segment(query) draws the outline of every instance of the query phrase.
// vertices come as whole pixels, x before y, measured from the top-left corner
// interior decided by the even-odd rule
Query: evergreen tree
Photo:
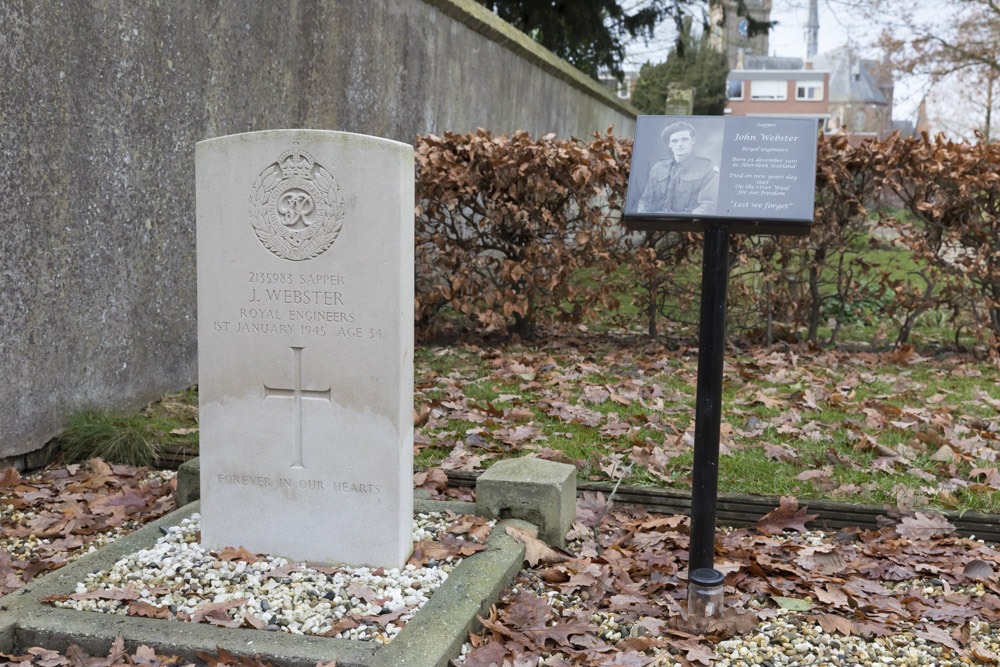
[[[723,0],[476,0],[502,19],[528,35],[543,46],[596,79],[599,73],[609,73],[620,81],[624,79],[623,64],[627,45],[637,38],[651,38],[657,24],[665,20],[673,21],[678,33],[675,49],[684,57],[688,43],[683,40],[683,23],[693,13],[700,13]],[[748,19],[748,32],[750,36],[766,32],[773,26],[770,22],[758,21],[751,16],[744,0],[735,0],[735,17],[726,15],[724,21],[736,20],[740,17]]]
[[[704,0],[643,0],[639,2],[628,2],[629,9],[624,8],[619,0],[477,0],[505,21],[529,35],[545,47],[596,79],[599,72],[609,72],[621,81],[624,75],[621,64],[624,60],[626,46],[632,39],[652,36],[654,27],[676,6],[700,3]]]
[[[684,23],[677,45],[669,52],[666,62],[654,65],[647,62],[642,66],[632,100],[635,107],[646,114],[658,115],[664,113],[668,84],[674,82],[695,88],[693,115],[722,115],[727,101],[726,79],[728,72],[728,61],[726,55],[710,47],[708,43],[708,30],[704,30],[699,38],[692,35],[692,23],[689,17]]]

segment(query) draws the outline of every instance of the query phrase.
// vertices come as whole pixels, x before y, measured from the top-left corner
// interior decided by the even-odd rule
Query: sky
[[[771,19],[779,23],[771,32],[770,41],[772,55],[799,57],[805,57],[805,44],[804,31],[808,16],[808,0],[773,0]],[[818,36],[820,54],[846,44],[850,38],[857,46],[865,46],[877,37],[866,28],[863,22],[853,19],[852,15],[842,3],[831,0],[818,0],[820,30]]]

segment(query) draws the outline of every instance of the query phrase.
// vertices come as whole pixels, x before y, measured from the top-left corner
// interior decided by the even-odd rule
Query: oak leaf
[[[509,524],[506,527],[506,533],[519,542],[525,545],[525,554],[524,559],[532,568],[541,563],[548,565],[571,560],[572,556],[559,549],[550,546],[543,541],[537,538],[537,531],[521,529]]]
[[[797,455],[789,449],[781,446],[770,443],[763,443],[764,455],[768,458],[786,463],[792,463],[798,459]]]
[[[199,659],[206,663],[208,667],[229,667],[232,665],[239,664],[240,660],[225,650],[217,646],[215,655],[198,651],[194,653]]]
[[[992,565],[985,561],[980,559],[974,559],[965,565],[963,572],[964,576],[973,580],[989,580],[994,574],[994,570]]]
[[[376,591],[372,588],[355,583],[351,583],[347,588],[347,592],[349,596],[361,599],[368,603],[370,603],[378,597]]]
[[[36,647],[28,648],[27,664],[32,665],[31,657],[35,658],[34,663],[42,667],[58,667],[63,665],[78,664],[87,664],[85,656],[78,658],[75,663],[73,659],[70,655],[64,656],[55,651]],[[79,648],[71,644],[66,654],[76,653],[70,650]]]
[[[127,601],[138,600],[141,596],[132,582],[123,589],[105,589],[92,591],[84,593],[78,593],[72,594],[68,597],[73,600],[87,600],[102,599],[116,601]]]
[[[905,516],[895,528],[896,532],[902,537],[915,541],[923,541],[938,537],[949,535],[956,530],[955,526],[948,521],[944,516],[937,514],[928,514],[917,512],[912,516]]]
[[[924,629],[914,629],[913,632],[917,637],[933,642],[937,643],[957,651],[961,652],[961,647],[955,639],[946,631],[939,627],[931,626]]]
[[[415,473],[413,477],[414,483],[414,488],[421,488],[428,489],[435,492],[439,492],[448,486],[448,478],[446,473],[441,468],[433,467],[425,471]]]
[[[399,619],[400,617],[416,608],[416,604],[411,606],[401,607],[395,610],[372,616],[364,617],[383,627]]]
[[[110,465],[101,459],[96,457],[90,459],[88,462],[91,469],[97,477],[114,477],[115,474]]]
[[[224,562],[241,561],[248,563],[248,564],[262,560],[249,551],[245,547],[241,546],[237,548],[226,547],[222,552],[218,554],[218,558]]]
[[[666,640],[645,636],[637,636],[635,637],[626,637],[616,643],[615,646],[618,650],[625,651],[633,651],[642,653],[651,649],[660,648],[667,644]]]
[[[824,613],[820,613],[810,617],[810,620],[819,624],[826,633],[838,632],[846,636],[850,636],[856,633],[856,628],[851,620],[835,614]]]
[[[150,647],[145,645],[141,645],[136,648],[135,653],[132,657],[132,661],[137,665],[147,665],[150,667],[158,667],[164,664],[169,664],[168,660],[156,655],[155,651]]]
[[[708,623],[705,633],[715,638],[729,637],[747,634],[754,629],[759,622],[758,615],[752,612],[743,611],[730,607],[725,607],[720,618],[713,619]]]
[[[608,502],[603,493],[590,491],[583,491],[577,499],[576,506],[576,520],[584,525],[588,527],[593,527],[600,517],[604,516]]]
[[[807,531],[805,524],[817,518],[819,514],[808,514],[806,506],[799,510],[797,500],[792,496],[783,496],[780,500],[779,507],[773,510],[760,519],[756,524],[757,530],[766,535],[778,535],[789,529],[803,532]]]
[[[703,644],[695,644],[685,647],[686,653],[685,658],[693,663],[700,663],[706,666],[711,665],[716,656],[714,650],[710,647]]]
[[[12,487],[17,485],[20,481],[20,474],[14,467],[8,467],[0,471],[0,488]]]
[[[127,609],[126,613],[130,616],[139,616],[151,618],[157,618],[162,619],[172,617],[171,611],[165,607],[157,607],[149,603],[142,600],[136,600],[131,602]]]
[[[229,616],[228,611],[245,604],[246,600],[242,598],[237,598],[227,602],[215,603],[202,603],[193,614],[191,618],[192,622],[205,622],[222,627],[231,628],[239,627],[243,622],[243,615],[235,618]]]
[[[988,649],[981,642],[972,642],[969,648],[970,654],[977,660],[992,664],[996,664],[1000,663],[1000,656]]]
[[[971,470],[969,474],[969,478],[974,479],[981,475],[985,475],[984,484],[994,489],[1000,489],[1000,472],[996,467],[986,468],[982,468],[976,467]]]
[[[632,428],[629,424],[625,422],[616,421],[606,423],[599,428],[599,432],[604,436],[612,438],[618,438],[627,435],[631,432]]]
[[[244,624],[254,629],[261,630],[266,627],[264,622],[253,614],[248,610],[244,610],[243,619]]]
[[[948,445],[944,443],[930,458],[931,461],[949,463],[953,463],[959,460],[954,450]],[[975,475],[970,473],[970,477],[975,477]]]
[[[771,396],[760,390],[758,390],[755,395],[754,399],[749,403],[752,405],[762,405],[767,409],[776,408],[780,408],[784,405],[784,401],[774,398],[776,397]]]
[[[782,596],[771,595],[771,599],[781,608],[796,611],[807,611],[811,610],[813,606],[811,601],[804,599],[793,598]]]
[[[849,597],[840,589],[831,584],[827,584],[823,587],[813,587],[812,591],[820,602],[837,607],[847,607],[849,602]]]
[[[419,543],[422,554],[427,560],[423,561],[436,560],[441,561],[449,558],[469,556],[473,554],[488,549],[487,545],[467,540],[459,540],[442,535],[436,540],[425,540]],[[416,554],[416,544],[413,550]]]
[[[465,667],[491,667],[505,664],[505,660],[509,655],[507,648],[502,644],[498,642],[491,642],[480,646],[466,655],[464,661]]]
[[[485,542],[491,531],[491,526],[486,518],[467,514],[465,515],[457,516],[452,524],[448,527],[447,532],[454,535],[468,534],[474,540],[481,543]]]
[[[361,623],[356,617],[348,616],[333,624],[329,630],[320,636],[333,637],[343,632],[359,627]]]

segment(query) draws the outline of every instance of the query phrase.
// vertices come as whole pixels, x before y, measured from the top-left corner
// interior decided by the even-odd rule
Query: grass
[[[743,352],[727,359],[723,420],[731,450],[720,458],[720,492],[795,496],[877,504],[902,502],[920,506],[1000,513],[1000,492],[969,476],[973,468],[991,468],[997,440],[983,425],[997,425],[997,408],[978,397],[983,394],[1000,401],[1000,378],[994,366],[963,357],[919,360],[906,366],[870,354],[860,365],[856,354],[827,351],[811,358],[805,350],[775,348],[772,352]],[[417,452],[417,466],[456,465],[447,459],[458,444],[488,457],[483,468],[498,458],[536,453],[544,447],[570,459],[582,460],[581,479],[609,479],[610,461],[617,455],[627,464],[635,447],[655,446],[674,454],[667,465],[654,470],[637,463],[629,469],[626,483],[688,489],[692,455],[688,444],[695,398],[696,356],[689,350],[670,351],[669,345],[609,342],[603,347],[565,349],[508,347],[483,362],[477,348],[420,348],[417,354],[418,404],[435,408],[438,421],[422,430],[431,443]],[[532,426],[544,440],[518,448],[507,447],[491,434],[512,426],[500,417],[478,422],[457,415],[472,413],[487,405],[510,412],[521,405],[531,408],[531,420],[518,423]],[[667,402],[659,411],[650,411],[650,401],[588,403],[583,390],[597,385],[621,393],[632,380],[657,389]],[[602,417],[598,426],[588,426],[549,415],[542,407],[556,401],[587,408]],[[608,437],[600,431],[612,414],[632,427],[625,438]],[[764,444],[779,445],[795,453],[790,463],[767,457]],[[935,459],[935,454],[947,443],[960,457],[950,462]],[[983,441],[965,453],[969,432]],[[657,370],[649,369],[650,356],[666,360]],[[897,451],[902,457],[891,463],[885,460],[885,451]],[[772,397],[774,406],[761,405],[757,395]],[[807,407],[806,391],[822,398]],[[522,373],[520,366],[547,371]],[[647,423],[654,412],[659,424]]]
[[[140,466],[152,466],[160,464],[164,455],[171,449],[197,450],[198,442],[197,415],[197,389],[193,387],[183,391],[168,395],[137,413],[91,410],[81,410],[70,415],[63,431],[56,439],[67,461],[81,461],[96,457],[112,463]]]

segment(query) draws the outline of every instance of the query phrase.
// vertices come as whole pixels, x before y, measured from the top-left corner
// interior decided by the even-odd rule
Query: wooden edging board
[[[878,529],[877,517],[887,515],[887,508],[879,506],[800,498],[798,503],[819,516],[809,525],[819,529],[836,531],[851,527]],[[620,485],[614,497],[615,503],[640,505],[652,512],[690,515],[690,491]],[[780,499],[776,497],[732,494],[718,494],[718,521],[721,525],[736,526],[752,525],[779,505]],[[1000,544],[1000,515],[966,512],[925,510],[943,515],[956,527],[959,534]],[[479,473],[447,471],[450,486],[474,486]],[[581,482],[577,484],[577,493],[600,492],[609,497],[614,486],[610,483]]]

